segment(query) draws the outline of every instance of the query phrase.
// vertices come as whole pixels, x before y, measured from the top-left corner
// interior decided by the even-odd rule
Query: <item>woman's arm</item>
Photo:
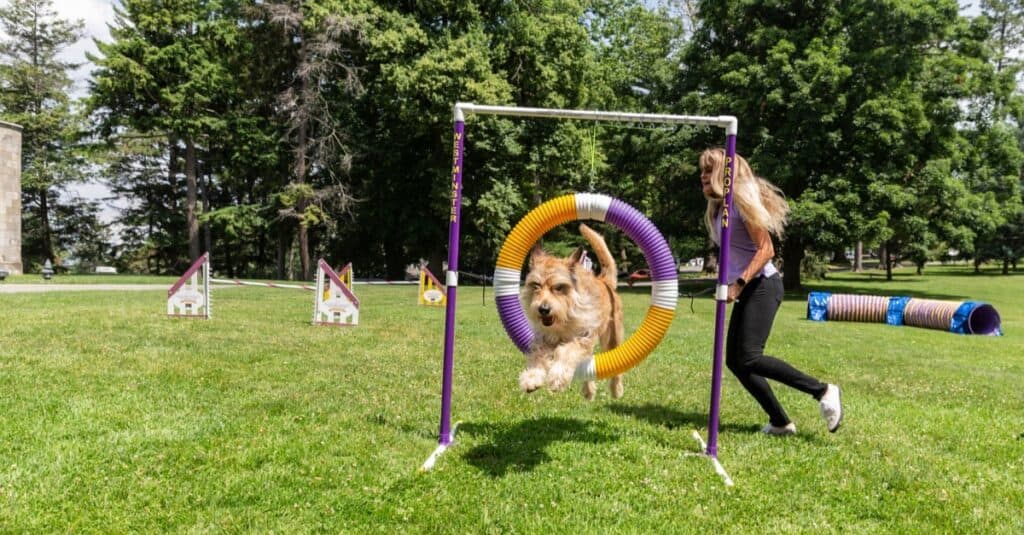
[[[775,253],[770,234],[767,230],[759,227],[748,226],[747,231],[757,248],[755,253],[750,262],[741,274],[741,278],[748,282],[752,280],[761,273],[767,263],[774,257]],[[741,286],[734,282],[729,286],[728,297],[728,302],[733,302],[742,290]]]

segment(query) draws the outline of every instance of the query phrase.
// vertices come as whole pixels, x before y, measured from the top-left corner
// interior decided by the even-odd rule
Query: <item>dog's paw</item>
[[[582,384],[581,392],[585,399],[592,402],[595,398],[597,389],[596,382],[592,381],[587,381]]]
[[[548,371],[547,380],[548,387],[551,391],[558,392],[564,391],[568,388],[572,381],[574,370],[561,364],[556,364]]]
[[[609,386],[611,394],[614,399],[618,399],[622,397],[624,393],[624,388],[623,379],[621,375],[613,377],[610,381]]]
[[[531,393],[544,385],[544,371],[539,368],[530,368],[523,371],[519,378],[519,383],[521,390],[527,393]]]

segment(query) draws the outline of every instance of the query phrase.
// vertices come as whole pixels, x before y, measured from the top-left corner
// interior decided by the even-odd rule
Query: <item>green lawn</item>
[[[846,417],[838,434],[828,434],[812,399],[786,388],[777,390],[800,432],[791,438],[768,437],[757,432],[767,419],[728,373],[725,378],[719,458],[737,484],[727,488],[698,450],[692,431],[706,435],[714,303],[708,295],[682,300],[671,332],[650,358],[627,375],[625,398],[613,402],[603,386],[596,402],[584,402],[578,393],[523,395],[515,384],[523,360],[506,337],[488,292],[485,306],[478,286],[460,291],[453,414],[461,422],[456,443],[427,474],[417,470],[437,444],[444,311],[416,306],[415,286],[356,286],[363,305],[358,328],[310,327],[311,295],[306,291],[253,288],[216,289],[212,321],[166,319],[164,291],[0,294],[0,532],[130,532],[647,533],[822,531],[914,533],[1022,533],[1024,502],[1024,275],[972,274],[969,268],[929,268],[923,278],[899,271],[894,281],[842,273],[808,287],[835,291],[988,301],[1000,311],[1006,337],[967,337],[931,330],[875,324],[807,322],[805,293],[788,295],[767,351],[843,387]],[[650,299],[643,288],[623,292],[629,330],[637,326]]]
[[[46,280],[38,273],[19,275],[9,275],[0,285],[5,284],[163,284],[172,285],[179,277],[171,276],[126,275],[122,274],[111,275],[107,274],[56,274],[50,280]]]

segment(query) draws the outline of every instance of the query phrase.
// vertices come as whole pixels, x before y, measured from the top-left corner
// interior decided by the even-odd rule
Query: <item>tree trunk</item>
[[[308,104],[305,100],[308,92],[309,74],[301,74],[300,79],[298,110],[300,110],[300,118],[298,126],[296,145],[295,184],[302,184],[306,182],[308,147],[308,123],[307,110]],[[308,232],[304,219],[304,214],[308,201],[301,196],[296,205],[296,211],[299,218],[297,234],[300,256],[301,276],[304,281],[311,279],[310,260]],[[308,62],[305,36],[301,36],[300,53],[300,62]]]
[[[863,242],[859,240],[856,243],[854,257],[854,263],[853,272],[863,272]]]
[[[187,187],[186,202],[186,223],[188,231],[190,263],[194,261],[201,255],[199,230],[196,210],[197,206],[197,191],[196,158],[194,142],[190,136],[185,139],[186,148],[185,159],[185,170]]]
[[[286,280],[294,280],[294,273],[292,268],[294,264],[295,246],[290,246],[288,250],[286,263],[287,267]]]
[[[171,191],[177,191],[177,168],[179,155],[177,145],[177,140],[170,137],[168,139],[168,166],[167,170],[168,174],[167,178]],[[171,208],[173,210],[178,210],[178,198],[173,195],[171,197],[174,204]]]
[[[850,265],[850,260],[846,256],[846,251],[845,247],[838,247],[833,253],[832,263],[837,265],[846,266]]]
[[[309,282],[312,278],[312,274],[310,268],[310,256],[308,234],[308,230],[305,224],[300,222],[298,234],[300,258],[301,280]]]
[[[211,210],[209,174],[203,173],[201,174],[203,187],[202,190],[202,200],[204,213],[209,213]],[[212,241],[210,223],[206,222],[202,225],[203,229],[203,241],[204,243],[203,250],[207,252],[212,251]],[[227,266],[231,266],[229,262]]]
[[[267,236],[267,232],[257,232],[257,247],[255,257],[250,259],[253,266],[264,266],[267,264],[264,261],[266,257]],[[258,277],[262,278],[266,276],[267,274],[263,268],[257,268]],[[250,263],[243,260],[242,268],[247,272],[247,268]]]
[[[277,264],[276,278],[279,280],[285,280],[287,277],[287,254],[291,244],[291,235],[286,226],[282,226],[279,230],[277,245],[277,252],[276,256]]]
[[[982,262],[979,257],[975,257],[974,262],[974,270],[975,274],[980,273],[980,266]]]
[[[297,237],[300,255],[301,280],[309,280],[312,275],[310,271],[310,259],[308,231],[304,218],[304,213],[307,206],[307,201],[306,197],[300,197],[296,205],[296,211],[298,215]],[[305,184],[306,160],[308,147],[307,130],[305,122],[299,125],[296,151],[295,184]]]
[[[717,274],[717,269],[718,265],[717,256],[715,252],[708,250],[703,257],[703,264],[701,272],[705,274],[712,275]]]
[[[1002,274],[1004,275],[1008,275],[1009,273],[1009,259],[1005,256],[1004,259],[1002,269]]]
[[[44,259],[48,259],[53,266],[57,266],[53,245],[52,232],[49,220],[48,193],[48,189],[44,187],[40,189],[39,202],[39,216],[42,229],[42,243]]]
[[[227,273],[230,278],[237,278],[236,270],[234,264],[234,259],[232,255],[232,244],[229,239],[225,238],[223,242],[222,258],[223,264],[223,268]],[[245,247],[241,244],[239,244],[238,250],[243,251]]]
[[[792,235],[783,242],[783,281],[785,290],[798,290],[801,286],[801,264],[805,254],[804,246],[802,240]]]
[[[885,266],[886,272],[886,280],[890,281],[893,279],[892,270],[892,264],[890,256],[890,251],[888,246],[883,246],[883,250],[882,255]]]
[[[154,219],[155,215],[153,210],[150,210],[147,214],[147,227],[146,238],[152,238],[155,226]],[[145,261],[146,263],[146,270],[147,274],[155,274],[153,264],[154,256],[159,256],[147,252]],[[153,206],[154,204],[151,191],[147,190],[147,206]],[[157,263],[157,267],[159,267],[159,263]]]
[[[397,236],[390,232],[383,243],[385,267],[385,278],[389,280],[404,280],[405,258],[400,236]],[[438,276],[437,272],[434,276]]]
[[[433,249],[429,255],[428,262],[428,269],[438,278],[443,281],[445,280],[445,267],[444,265],[447,260],[447,257],[443,249]],[[405,266],[402,266],[403,276]]]

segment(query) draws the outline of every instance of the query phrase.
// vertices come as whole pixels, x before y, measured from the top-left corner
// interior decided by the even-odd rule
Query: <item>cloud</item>
[[[86,82],[94,66],[86,59],[86,52],[96,53],[96,49],[93,39],[110,41],[110,34],[107,24],[113,22],[114,18],[113,0],[52,0],[52,8],[60,19],[73,21],[80,20],[84,22],[83,33],[83,38],[63,50],[59,55],[59,59],[82,65],[71,74],[75,84],[70,94],[74,97],[84,96],[87,90]],[[8,6],[10,0],[0,0],[0,9]],[[0,36],[6,37],[1,31]]]
[[[113,0],[53,0],[52,7],[59,18],[67,20],[82,20],[84,24],[83,30],[83,38],[63,50],[59,56],[62,60],[82,65],[70,74],[75,84],[69,94],[73,97],[84,97],[88,91],[87,82],[94,65],[86,59],[86,52],[97,53],[93,39],[109,41],[110,35],[107,24],[114,21]],[[70,185],[65,195],[76,193],[87,199],[108,199],[111,195],[110,190],[103,184],[82,183]],[[118,210],[116,201],[112,203],[105,203],[100,215],[101,219],[108,222],[113,220]],[[0,0],[0,8],[5,7],[9,4],[9,0]]]
[[[61,58],[67,61],[83,64],[71,75],[76,83],[72,92],[73,96],[83,96],[87,90],[86,82],[93,67],[86,58],[86,52],[97,53],[93,38],[109,42],[110,34],[107,24],[113,22],[114,18],[113,2],[109,0],[53,0],[53,7],[59,17],[68,20],[82,20],[84,24],[83,32],[85,37],[61,52]]]

